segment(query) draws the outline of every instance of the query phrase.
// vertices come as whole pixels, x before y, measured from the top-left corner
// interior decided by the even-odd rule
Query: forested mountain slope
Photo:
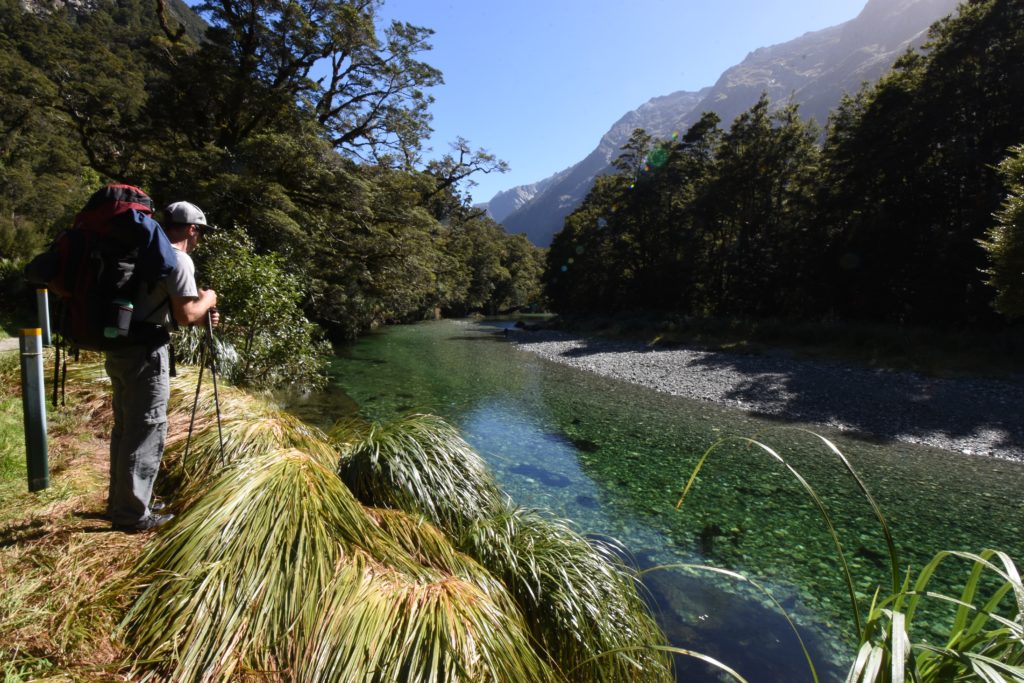
[[[824,125],[831,110],[837,106],[844,93],[856,93],[864,82],[876,82],[909,47],[922,44],[929,25],[956,9],[959,0],[870,0],[856,18],[834,27],[805,34],[789,42],[754,50],[739,64],[725,71],[714,85],[696,93],[682,92],[654,98],[615,123],[590,155],[553,179],[542,181],[546,189],[531,196],[518,210],[505,217],[492,214],[512,233],[524,232],[536,245],[547,246],[567,215],[581,203],[597,175],[610,171],[612,162],[635,128],[642,128],[655,137],[665,138],[684,131],[698,121],[703,112],[714,111],[726,125],[766,93],[773,111],[790,102],[799,103],[801,115]]]

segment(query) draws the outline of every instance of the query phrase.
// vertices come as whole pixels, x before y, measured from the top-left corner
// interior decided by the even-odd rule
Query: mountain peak
[[[684,132],[707,111],[717,112],[726,128],[734,118],[751,107],[765,92],[774,108],[793,102],[799,104],[801,115],[823,123],[844,94],[857,92],[863,83],[877,80],[908,47],[923,44],[929,25],[955,10],[960,0],[869,0],[858,17],[837,26],[806,33],[791,41],[752,50],[742,62],[724,71],[715,84],[696,93],[683,91],[653,98],[614,123],[589,156],[563,172],[527,187],[535,189],[528,201],[499,220],[509,232],[523,232],[538,246],[548,246],[566,218],[582,202],[597,176],[610,171],[610,164],[635,128],[642,128],[655,137],[666,138],[676,131]]]

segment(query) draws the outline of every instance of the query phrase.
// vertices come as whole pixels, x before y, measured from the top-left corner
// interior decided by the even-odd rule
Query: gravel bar
[[[507,336],[519,349],[580,369],[674,395],[731,406],[754,415],[784,417],[796,422],[825,425],[841,430],[965,453],[1024,462],[1024,374],[1005,380],[981,378],[936,378],[909,372],[849,366],[831,362],[793,358],[780,354],[740,354],[679,348],[662,349],[638,343],[626,343],[578,336],[556,331],[526,331],[512,328]]]

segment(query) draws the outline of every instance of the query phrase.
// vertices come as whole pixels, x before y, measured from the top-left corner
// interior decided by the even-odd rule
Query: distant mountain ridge
[[[546,190],[550,186],[560,181],[570,169],[566,169],[544,180],[528,185],[519,186],[498,193],[488,202],[477,206],[487,209],[488,213],[495,221],[500,222]]]
[[[929,25],[954,11],[960,0],[869,0],[859,16],[840,25],[808,33],[788,42],[752,51],[741,63],[725,71],[714,85],[696,92],[682,91],[654,98],[620,118],[602,138],[593,153],[571,167],[537,183],[504,191],[487,203],[491,215],[511,233],[525,233],[534,244],[546,247],[563,225],[564,218],[580,205],[598,175],[606,172],[633,130],[639,127],[658,138],[666,138],[676,131],[683,133],[706,111],[715,111],[722,119],[722,127],[728,127],[736,116],[750,108],[764,92],[776,108],[793,100],[805,118],[814,117],[822,126],[844,93],[856,93],[864,81],[873,82],[883,75],[907,49],[924,43]]]

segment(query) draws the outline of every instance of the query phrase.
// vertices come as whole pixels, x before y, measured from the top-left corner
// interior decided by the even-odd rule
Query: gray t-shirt
[[[191,257],[178,247],[173,247],[177,260],[176,266],[165,278],[159,281],[150,289],[143,285],[136,294],[133,304],[134,306],[133,319],[160,324],[169,329],[174,329],[174,324],[170,306],[170,296],[174,296],[195,299],[199,296],[195,278],[195,268]]]

